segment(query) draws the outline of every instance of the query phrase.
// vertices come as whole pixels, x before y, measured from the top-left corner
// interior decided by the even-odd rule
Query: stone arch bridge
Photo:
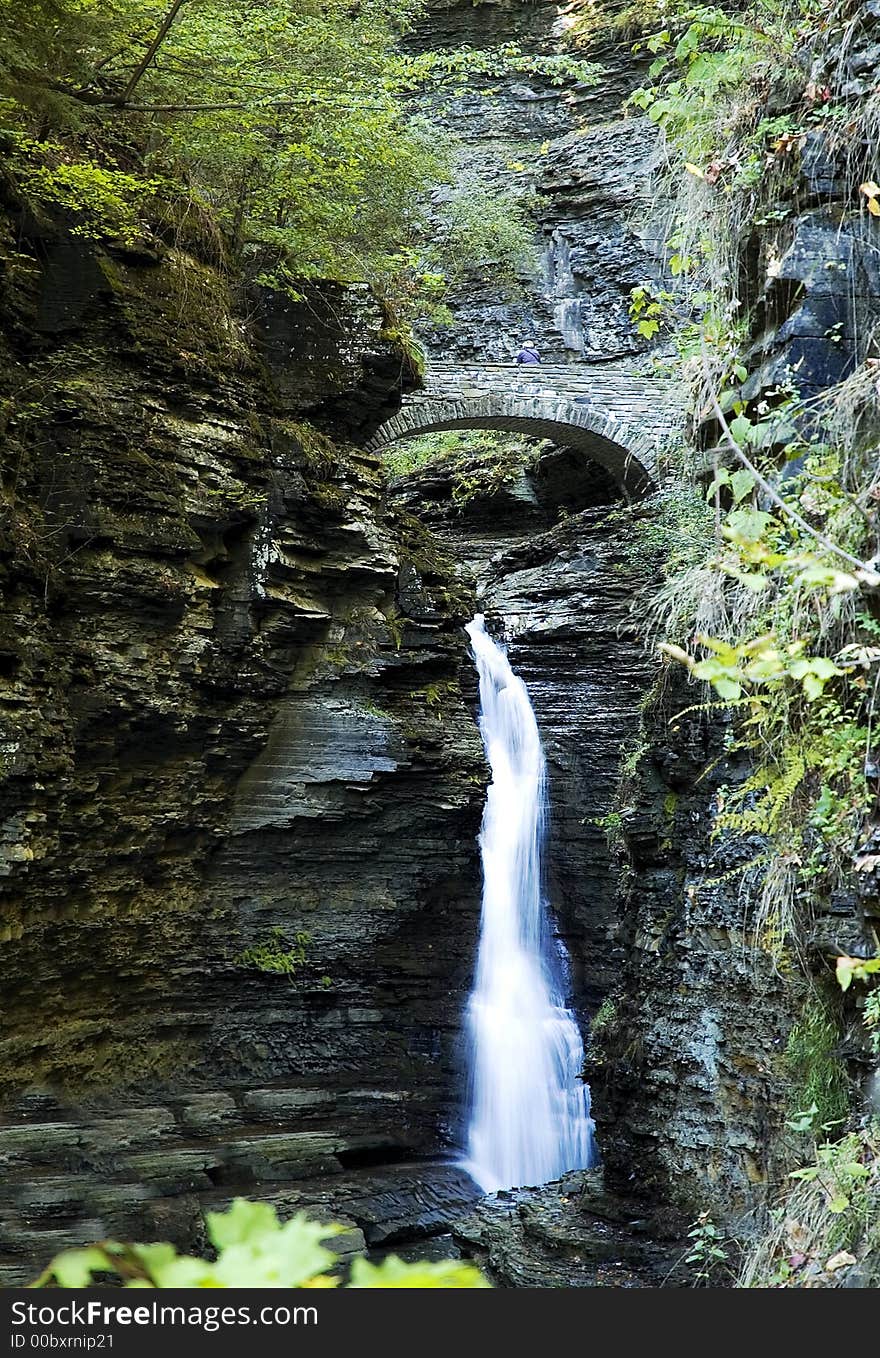
[[[629,496],[642,496],[656,484],[660,454],[680,431],[684,420],[684,398],[680,385],[615,364],[546,365],[462,364],[441,362],[430,365],[421,388],[406,394],[400,410],[377,430],[366,447],[375,453],[397,441],[429,432],[462,428],[487,428],[517,432],[582,451],[609,471]]]

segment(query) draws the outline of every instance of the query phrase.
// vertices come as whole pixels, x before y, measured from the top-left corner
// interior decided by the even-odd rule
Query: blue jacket
[[[539,364],[541,360],[536,350],[528,346],[524,346],[517,354],[516,359],[516,364]]]

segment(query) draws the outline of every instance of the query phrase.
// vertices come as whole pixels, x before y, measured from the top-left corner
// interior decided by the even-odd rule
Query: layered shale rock
[[[417,522],[384,508],[377,463],[354,448],[394,407],[407,363],[383,337],[384,315],[366,289],[327,285],[290,304],[256,290],[234,299],[224,273],[196,251],[93,250],[56,225],[29,221],[12,201],[3,217],[4,407],[2,710],[3,1017],[2,1256],[10,1276],[23,1277],[60,1244],[100,1234],[178,1234],[212,1185],[248,1187],[341,1168],[344,1159],[437,1149],[456,1119],[458,1018],[472,958],[480,887],[475,842],[484,776],[461,626],[474,608]]]
[[[545,448],[528,473],[490,488],[476,465],[459,483],[441,466],[387,490],[366,445],[412,376],[367,288],[315,284],[295,303],[230,279],[205,241],[97,250],[53,222],[36,223],[7,195],[0,218],[0,429],[5,439],[0,566],[7,603],[0,635],[2,954],[0,1277],[23,1281],[60,1246],[110,1234],[201,1244],[199,1210],[241,1192],[346,1220],[349,1249],[423,1248],[478,1256],[501,1285],[636,1285],[670,1276],[667,1247],[682,1225],[628,1195],[731,1213],[759,1200],[783,1159],[787,1088],[781,1048],[797,1012],[798,990],[741,946],[746,919],[730,878],[750,846],[713,842],[710,809],[719,786],[749,771],[719,756],[725,733],[693,716],[669,726],[694,693],[667,689],[639,713],[656,673],[629,607],[659,566],[641,531],[653,510],[624,507],[610,478],[577,452]],[[479,904],[477,833],[486,777],[462,623],[483,610],[529,688],[547,750],[551,803],[548,893],[571,958],[573,1000],[588,1035],[589,1075],[612,1199],[590,1180],[472,1208],[470,1184],[457,1169],[424,1161],[457,1143],[461,1090],[460,1018],[473,964]],[[505,289],[475,275],[451,298],[457,328],[427,334],[430,352],[477,360],[509,358],[525,328],[557,362],[614,358],[634,348],[628,290],[654,275],[653,217],[640,236],[632,225],[655,152],[640,121],[620,119],[620,100],[641,78],[625,42],[594,55],[608,67],[601,85],[559,88],[526,76],[437,97],[424,111],[462,136],[471,174],[494,191],[522,174],[533,189],[542,272]],[[838,172],[819,144],[806,160],[807,193],[779,230],[778,269],[763,291],[750,395],[796,364],[816,389],[848,370],[880,290],[863,223],[828,215]],[[537,52],[557,44],[555,5],[434,5],[409,41],[417,48],[517,41]],[[855,945],[852,901],[820,924],[816,955]],[[867,31],[840,59],[857,63],[870,48]],[[845,269],[825,267],[841,239]]]
[[[680,1219],[646,1209],[644,1198],[606,1193],[600,1171],[577,1172],[535,1191],[502,1192],[475,1205],[473,1211],[453,1224],[453,1240],[461,1250],[479,1262],[497,1287],[636,1287],[687,1286],[691,1278],[683,1262],[688,1250]]]
[[[420,502],[423,516],[437,537],[475,578],[480,610],[486,613],[493,632],[507,643],[512,665],[526,683],[544,742],[549,776],[548,893],[572,961],[574,997],[584,1019],[596,1011],[614,983],[622,963],[616,924],[617,873],[607,844],[606,819],[613,810],[621,752],[638,727],[638,705],[648,682],[649,665],[630,614],[631,599],[645,581],[647,558],[632,550],[632,521],[607,473],[577,454],[548,448],[529,472],[489,495],[474,489],[463,503],[455,498],[456,485],[468,480],[467,470],[426,469],[391,487],[408,507]]]
[[[633,53],[631,38],[612,35],[585,54],[599,74],[596,83],[578,83],[574,78],[552,81],[546,74],[519,71],[470,77],[465,88],[419,97],[419,110],[458,141],[458,187],[523,197],[534,225],[534,261],[516,279],[504,280],[490,260],[479,260],[447,297],[456,324],[426,331],[429,350],[435,355],[480,361],[510,359],[524,335],[534,336],[545,361],[603,361],[644,349],[629,320],[630,289],[657,277],[657,235],[662,226],[646,208],[651,192],[650,177],[657,164],[656,131],[644,118],[623,115],[622,102],[641,82],[650,59]],[[553,3],[431,3],[407,43],[420,52],[464,46],[480,53],[514,42],[530,57],[561,52],[571,17]]]

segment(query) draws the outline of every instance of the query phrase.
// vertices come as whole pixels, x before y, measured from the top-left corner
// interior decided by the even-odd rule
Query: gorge
[[[834,958],[871,959],[880,915],[873,802],[866,804],[829,890],[801,842],[779,855],[770,816],[725,825],[763,761],[737,734],[736,711],[654,648],[662,637],[689,655],[718,587],[702,561],[683,629],[657,629],[680,558],[704,539],[720,554],[722,516],[745,504],[718,477],[742,471],[675,335],[694,323],[686,283],[669,263],[675,213],[662,128],[626,99],[649,79],[650,54],[613,5],[582,49],[596,77],[508,67],[406,92],[408,106],[456,144],[454,177],[433,190],[432,214],[460,194],[521,197],[534,250],[512,273],[488,252],[449,280],[444,307],[417,325],[426,370],[392,306],[372,285],[311,275],[279,288],[256,247],[233,265],[196,208],[139,236],[83,233],[69,204],[36,205],[11,157],[0,184],[4,607],[0,634],[2,951],[0,1284],[26,1283],[61,1249],[106,1237],[205,1248],[203,1213],[239,1195],[344,1224],[343,1256],[475,1259],[499,1287],[684,1286],[695,1280],[693,1224],[716,1222],[728,1256],[716,1281],[731,1283],[791,1172],[811,1160],[807,1110],[868,1144],[875,1057],[863,1025],[860,982],[840,992]],[[486,1171],[478,1106],[468,1152],[465,1017],[478,958],[481,897],[480,827],[490,781],[467,629],[486,673],[509,661],[547,766],[546,896],[569,975],[548,998],[593,1100],[571,1112],[570,1153],[529,1177],[562,1181],[485,1197],[459,1160],[478,1160],[482,1187],[512,1189],[518,1170]],[[868,169],[852,169],[861,122],[842,153],[825,125],[804,115],[798,152],[769,149],[777,181],[736,267],[750,327],[739,335],[736,418],[748,419],[795,374],[807,400],[835,391],[853,372],[876,384],[877,230]],[[517,44],[530,60],[561,52],[586,5],[429,3],[400,40],[412,57]],[[810,108],[872,106],[871,62],[880,42],[880,11],[873,3],[841,6],[818,51],[798,58]],[[809,1285],[877,1285],[877,1247],[869,1227],[838,1271],[783,1241],[774,1257],[808,1256]],[[837,812],[844,739],[820,769],[808,823],[823,834]],[[784,867],[772,900],[801,895],[802,937],[764,905],[758,865]],[[512,362],[523,337],[539,346],[541,395]],[[639,331],[638,288],[667,299],[656,330]],[[844,641],[870,649],[874,604],[831,584],[869,623]],[[728,576],[761,572],[770,553],[749,546]],[[848,416],[874,457],[877,411]],[[728,662],[740,705],[749,697],[742,655]],[[788,93],[769,76],[762,95],[779,118]],[[687,191],[710,193],[708,152]],[[854,740],[860,772],[871,763],[870,735]],[[802,757],[793,785],[808,788],[817,766]],[[522,1046],[509,1018],[500,1024],[500,1046]],[[833,537],[836,519],[822,501],[815,522]],[[534,862],[524,874],[534,906],[541,884]],[[584,1143],[593,1116],[601,1169]],[[795,890],[799,854],[814,875]],[[768,456],[796,435],[767,435]],[[512,797],[504,835],[526,804]],[[859,1149],[872,1191],[879,1171]]]

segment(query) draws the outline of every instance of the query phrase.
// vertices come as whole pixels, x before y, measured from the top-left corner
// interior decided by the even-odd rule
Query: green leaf
[[[810,1130],[818,1113],[818,1106],[814,1101],[809,1108],[799,1112],[791,1119],[787,1121],[786,1125],[792,1130],[796,1132],[802,1133]]]
[[[848,1209],[850,1205],[849,1198],[841,1194],[832,1198],[827,1205],[827,1210],[831,1213],[837,1215],[842,1213]]]
[[[47,1273],[54,1277],[60,1287],[67,1288],[85,1288],[90,1282],[93,1274],[97,1272],[115,1272],[114,1266],[106,1251],[102,1248],[96,1246],[82,1249],[73,1249],[63,1252],[55,1257]]]
[[[832,677],[840,675],[841,671],[835,663],[828,657],[819,656],[813,658],[811,662],[811,666],[814,673],[819,677],[826,680]]]
[[[174,1262],[180,1257],[174,1246],[168,1243],[151,1243],[153,1244],[131,1246],[131,1251],[143,1265],[146,1271],[152,1275]]]
[[[730,478],[730,482],[733,492],[735,505],[753,492],[756,484],[755,478],[751,472],[744,468],[734,472]]]
[[[225,1212],[206,1212],[207,1233],[213,1245],[220,1251],[237,1244],[253,1242],[277,1231],[279,1227],[277,1213],[271,1205],[247,1200],[237,1197]]]
[[[709,503],[714,500],[719,490],[731,484],[731,476],[727,468],[721,467],[717,467],[712,482],[708,487],[706,493],[706,499]]]
[[[752,593],[757,594],[764,592],[770,587],[770,582],[766,576],[758,572],[746,572],[742,573],[737,573],[737,577]]]
[[[435,1263],[407,1263],[394,1256],[390,1256],[377,1266],[362,1258],[355,1259],[352,1265],[350,1288],[489,1288],[490,1284],[474,1266],[457,1261],[443,1261]]]
[[[851,574],[820,563],[814,563],[800,569],[795,577],[795,583],[800,586],[813,587],[827,590],[834,594],[847,593],[858,589],[859,583],[856,577]]]
[[[880,972],[880,957],[865,959],[843,956],[837,958],[836,969],[836,974],[838,982],[842,990],[846,991],[854,978],[863,981],[871,975]]]
[[[215,1281],[215,1265],[206,1260],[180,1254],[170,1245],[164,1243],[133,1247],[133,1252],[143,1265],[157,1288],[196,1288],[222,1285]]]
[[[751,508],[738,508],[728,514],[723,530],[726,537],[736,542],[747,543],[757,543],[764,535],[773,520],[773,515],[763,511]]]
[[[210,1233],[220,1252],[216,1262],[182,1255],[169,1243],[123,1246],[108,1243],[88,1249],[66,1251],[57,1257],[34,1286],[87,1287],[95,1272],[115,1272],[116,1255],[127,1273],[142,1270],[146,1277],[130,1278],[123,1285],[138,1288],[334,1288],[338,1281],[326,1272],[337,1263],[337,1256],[321,1243],[327,1236],[341,1232],[342,1227],[317,1223],[299,1214],[281,1225],[272,1207],[237,1199],[226,1212],[210,1214]],[[378,1267],[361,1258],[353,1263],[351,1287],[486,1288],[490,1285],[475,1266],[457,1261],[409,1264],[391,1256]]]
[[[810,672],[804,676],[802,683],[805,695],[809,701],[814,701],[823,695],[824,683]]]
[[[795,680],[801,680],[806,697],[812,701],[821,696],[827,680],[842,673],[838,666],[829,658],[821,656],[817,657],[799,657],[789,662],[788,669],[790,674]]]
[[[729,423],[729,430],[731,435],[739,446],[742,446],[749,442],[754,430],[752,422],[745,416],[741,414],[735,417],[733,421]]]
[[[728,643],[700,633],[697,638],[698,643],[714,652],[724,663],[729,665],[737,663],[740,653],[740,648],[732,646]]]
[[[321,1244],[322,1240],[339,1229],[311,1221],[302,1214],[298,1214],[283,1226],[267,1235],[252,1234],[240,1242],[224,1249],[214,1268],[214,1275],[220,1285],[230,1287],[264,1287],[268,1286],[297,1287],[326,1271],[335,1261],[335,1256]]]

